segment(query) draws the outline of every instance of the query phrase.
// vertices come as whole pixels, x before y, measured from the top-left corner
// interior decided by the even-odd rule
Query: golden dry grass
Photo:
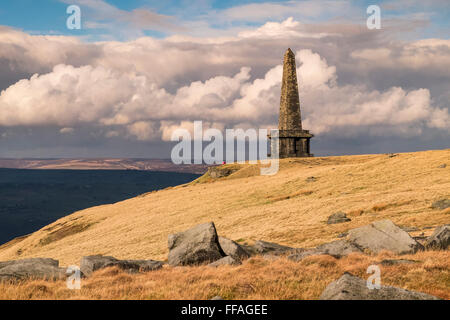
[[[341,276],[346,271],[367,279],[366,269],[370,264],[378,264],[381,269],[381,281],[383,285],[391,285],[434,295],[444,299],[450,299],[449,285],[450,281],[450,254],[447,250],[439,252],[425,252],[401,257],[415,260],[419,263],[388,266],[382,266],[379,262],[384,259],[399,258],[387,252],[372,257],[359,254],[352,254],[341,259],[336,259],[330,256],[315,256],[306,258],[300,262],[293,262],[283,258],[273,261],[258,257],[247,260],[240,266],[226,266],[215,268],[205,266],[195,267],[168,267],[144,274],[131,275],[115,268],[106,269],[96,272],[90,278],[83,280],[81,290],[68,290],[64,281],[26,281],[14,284],[0,283],[0,299],[185,299],[204,300],[219,295],[226,299],[282,299],[286,300],[305,299],[318,299],[322,291],[328,284]]]
[[[296,247],[313,247],[336,239],[339,234],[379,219],[390,219],[398,225],[418,228],[412,235],[431,234],[435,227],[450,222],[449,210],[431,209],[431,203],[436,200],[450,197],[450,149],[411,153],[403,153],[393,157],[386,155],[372,155],[287,159],[281,160],[279,173],[273,176],[260,176],[258,165],[232,164],[226,166],[239,166],[239,170],[224,178],[215,179],[205,176],[192,183],[150,193],[114,204],[90,208],[65,217],[27,237],[15,240],[0,247],[0,261],[34,257],[58,258],[63,266],[78,264],[82,256],[96,254],[111,255],[120,259],[150,259],[167,260],[167,238],[169,234],[187,229],[199,223],[214,221],[220,235],[249,244],[260,239]],[[88,289],[90,284],[103,281],[100,275],[86,281],[86,287],[78,293],[67,293],[62,283],[47,283],[45,289],[35,289],[31,283],[25,284],[23,294],[15,287],[2,287],[2,297],[33,296],[33,290],[43,291],[43,297],[56,298],[125,298],[206,298],[216,293],[237,298],[316,298],[325,284],[337,278],[340,271],[352,267],[354,256],[335,261],[322,257],[333,265],[318,274],[312,272],[304,275],[299,265],[285,260],[268,264],[259,259],[253,259],[239,268],[224,268],[220,273],[201,267],[185,270],[171,268],[144,275],[131,276],[119,273],[124,282],[113,289],[108,286]],[[448,264],[442,262],[443,257],[448,260],[448,253],[420,253],[431,265],[443,265],[443,270],[432,267],[400,266],[391,268],[410,268],[415,277],[402,278],[402,272],[398,271],[398,277],[387,275],[386,281],[394,285],[400,285],[449,298]],[[347,212],[352,221],[347,223],[326,225],[327,217],[337,211]],[[258,289],[238,289],[248,283]],[[368,263],[371,258],[361,258],[362,264]],[[162,293],[153,293],[152,288],[159,288]],[[90,226],[78,230],[74,226]],[[356,272],[364,273],[362,265]],[[438,168],[444,163],[448,164],[446,168]],[[199,281],[198,287],[190,286]],[[245,281],[246,276],[253,281]]]

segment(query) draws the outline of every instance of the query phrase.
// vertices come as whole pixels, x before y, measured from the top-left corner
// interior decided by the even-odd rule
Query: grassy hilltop
[[[258,165],[230,164],[222,167],[234,171],[230,176],[214,179],[206,175],[191,183],[146,194],[114,204],[90,208],[65,217],[26,237],[16,239],[0,247],[0,261],[34,257],[46,257],[58,259],[63,266],[78,264],[82,256],[96,254],[111,255],[120,259],[152,259],[165,260],[168,254],[167,239],[169,234],[187,229],[199,223],[214,221],[219,234],[241,243],[251,243],[259,239],[296,247],[312,247],[335,240],[342,232],[382,219],[389,219],[398,225],[413,228],[410,235],[431,234],[435,227],[450,222],[450,209],[440,210],[431,208],[431,203],[442,198],[450,198],[450,149],[412,153],[306,158],[281,160],[279,173],[274,176],[260,176]],[[298,263],[283,259],[272,261],[258,257],[247,260],[242,266],[213,269],[206,267],[174,268],[166,267],[161,270],[142,275],[129,275],[116,269],[100,271],[86,281],[81,291],[68,291],[63,282],[50,283],[35,281],[18,286],[0,285],[0,298],[127,298],[206,299],[218,294],[226,298],[316,299],[328,283],[336,279],[346,270],[364,278],[367,266],[394,254],[384,252],[377,256],[353,254],[338,260],[328,256],[309,257]],[[450,299],[450,254],[446,251],[430,251],[402,257],[418,260],[417,264],[382,267],[382,282],[424,292]],[[338,211],[346,212],[352,222],[330,225],[326,224],[327,217]]]

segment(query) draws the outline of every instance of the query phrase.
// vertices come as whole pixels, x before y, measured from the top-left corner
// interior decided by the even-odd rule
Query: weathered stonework
[[[302,129],[300,105],[296,70],[295,55],[289,48],[284,55],[284,61],[281,94],[280,102],[279,125],[279,158],[296,157],[310,157],[314,155],[310,153],[310,139],[314,136],[307,131]]]

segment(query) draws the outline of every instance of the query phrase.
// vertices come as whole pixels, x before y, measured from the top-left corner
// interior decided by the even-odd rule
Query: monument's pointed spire
[[[279,126],[279,130],[302,130],[300,108],[296,70],[295,55],[289,47],[284,55],[284,59],[282,83],[280,103]]]

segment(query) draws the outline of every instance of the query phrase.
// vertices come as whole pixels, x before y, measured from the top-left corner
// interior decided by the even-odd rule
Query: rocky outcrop
[[[220,246],[224,253],[228,256],[230,256],[237,260],[241,260],[246,259],[250,257],[250,254],[243,248],[237,243],[235,241],[222,237],[219,236],[219,242]]]
[[[347,222],[351,221],[352,220],[348,218],[344,212],[336,212],[328,217],[327,224],[335,224]]]
[[[366,280],[359,278],[348,273],[345,273],[341,278],[329,284],[322,293],[319,300],[439,300],[439,298],[427,294],[390,286],[381,285],[380,289],[369,289]]]
[[[450,244],[450,225],[444,225],[435,229],[435,230],[431,236],[426,239],[425,244],[425,248],[430,250],[431,249],[438,249],[444,250],[448,248]]]
[[[26,259],[3,262],[0,262],[0,281],[9,280],[38,279],[53,280],[64,279],[66,275],[65,274],[66,269],[59,267],[59,262],[56,260],[45,258],[29,258],[31,259]]]
[[[383,250],[387,250],[397,254],[403,254],[414,253],[423,248],[423,246],[415,240],[406,232],[397,226],[389,220],[380,220],[365,226],[350,230],[348,237],[350,242],[357,247],[363,250],[369,250],[370,252],[377,253]]]
[[[169,252],[168,261],[171,266],[194,265],[213,262],[220,259],[225,256],[225,255],[220,246],[214,222],[199,225],[180,233],[170,235],[168,241]]]
[[[163,267],[163,262],[152,260],[119,260],[110,256],[95,255],[91,256],[86,256],[81,259],[80,270],[84,276],[89,277],[94,272],[98,270],[110,267],[117,267],[129,273],[146,272],[159,269]]]
[[[240,265],[241,263],[241,261],[233,258],[234,257],[228,256],[227,256],[209,264],[208,266],[213,267],[217,267],[227,265]]]

